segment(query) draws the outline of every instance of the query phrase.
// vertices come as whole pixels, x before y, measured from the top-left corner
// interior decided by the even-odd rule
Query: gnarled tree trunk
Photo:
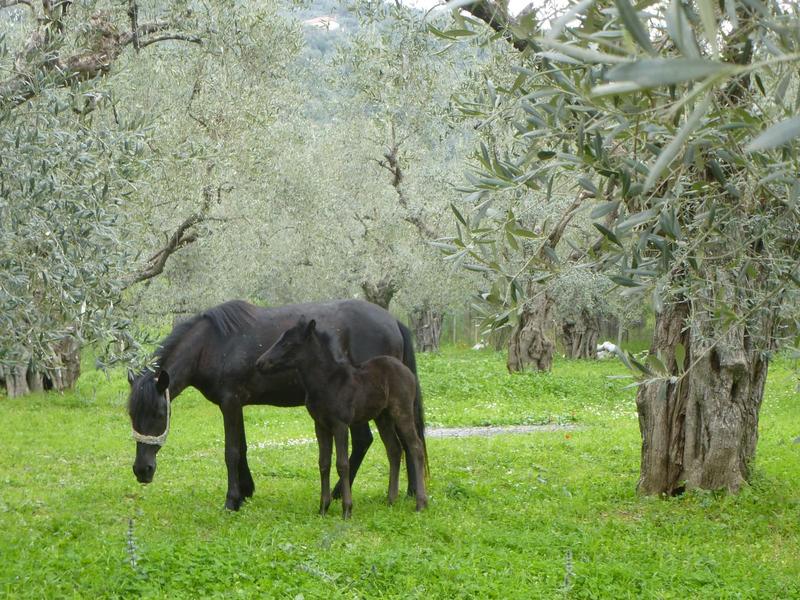
[[[30,352],[26,350],[19,353],[20,357],[17,363],[11,367],[7,367],[0,372],[0,382],[4,386],[9,397],[13,398],[23,396],[35,392],[52,389],[61,391],[72,388],[80,375],[80,345],[73,337],[65,337],[53,346],[54,362],[46,366],[36,365],[30,359]]]
[[[380,280],[376,282],[366,281],[362,282],[361,286],[366,300],[383,308],[388,310],[389,305],[393,297],[399,288],[391,276],[387,274],[383,276]]]
[[[715,345],[709,333],[710,315],[696,310],[689,302],[684,301],[664,308],[657,316],[651,352],[660,356],[673,380],[663,380],[640,386],[636,401],[642,438],[641,471],[638,489],[643,494],[674,494],[693,488],[738,490],[749,478],[751,462],[754,458],[758,432],[758,418],[768,367],[768,357],[752,345],[746,325],[738,325],[718,336]]]
[[[563,338],[566,357],[574,359],[597,359],[597,344],[600,333],[600,318],[583,309],[578,317],[565,321],[562,325]]]
[[[415,336],[416,348],[417,352],[434,352],[439,351],[441,330],[443,318],[443,314],[439,311],[433,309],[428,306],[414,307],[409,316],[410,324]]]
[[[44,374],[47,381],[49,379],[49,387],[54,390],[61,391],[72,388],[76,382],[80,374],[80,345],[73,337],[66,337],[57,343],[55,349],[57,364],[47,369]]]
[[[2,379],[7,393],[10,398],[20,397],[29,393],[30,389],[27,380],[27,367],[23,365],[16,365],[4,368],[2,374]]]
[[[553,298],[545,291],[526,303],[520,314],[518,322],[512,333],[508,348],[507,367],[510,372],[517,372],[527,370],[549,371],[552,366],[553,356],[555,345],[548,333],[548,329],[552,324]]]

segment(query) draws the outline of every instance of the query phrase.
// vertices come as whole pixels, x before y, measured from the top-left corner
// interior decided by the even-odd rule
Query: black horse
[[[399,359],[416,375],[415,357],[409,330],[389,313],[376,305],[361,300],[342,300],[325,303],[310,303],[265,309],[240,301],[231,301],[212,308],[176,326],[155,353],[156,372],[146,370],[135,377],[129,376],[131,387],[128,408],[137,447],[133,470],[140,483],[152,482],[156,466],[156,456],[168,433],[172,400],[188,387],[195,387],[209,400],[219,406],[223,416],[225,435],[225,459],[228,475],[228,486],[225,507],[237,511],[244,499],[253,495],[254,484],[246,456],[247,450],[242,411],[243,405],[266,404],[283,407],[302,406],[306,396],[295,371],[265,375],[255,368],[256,359],[303,315],[314,318],[322,329],[331,333],[339,343],[339,350],[343,357],[357,364],[379,355],[389,355]],[[351,484],[373,438],[368,423],[352,426],[352,453],[349,460]],[[423,412],[419,384],[417,379],[416,418],[423,428]],[[409,495],[415,494],[413,461],[407,461]],[[340,481],[333,493],[338,496],[341,492]]]

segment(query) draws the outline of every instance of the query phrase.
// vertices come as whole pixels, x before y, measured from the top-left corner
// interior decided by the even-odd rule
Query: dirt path
[[[479,427],[426,427],[425,432],[426,438],[488,437],[503,434],[519,434],[579,430],[582,426],[571,424],[546,424],[540,425],[485,426]],[[252,443],[249,449],[262,449],[272,447],[282,447],[312,444],[317,441],[313,438],[304,437],[285,440],[274,440]]]

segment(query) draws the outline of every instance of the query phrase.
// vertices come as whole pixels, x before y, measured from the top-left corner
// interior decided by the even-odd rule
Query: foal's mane
[[[173,330],[163,341],[155,353],[156,362],[160,363],[171,355],[187,333],[204,318],[209,321],[216,332],[223,336],[231,335],[251,328],[255,319],[255,311],[256,307],[242,300],[234,300],[219,305],[202,312],[175,326]]]
[[[337,339],[327,331],[315,329],[315,334],[321,346],[330,356],[333,359],[334,363],[352,365],[351,361],[347,357]]]

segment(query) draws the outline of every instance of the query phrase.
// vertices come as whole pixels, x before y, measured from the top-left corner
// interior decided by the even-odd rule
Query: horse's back
[[[359,299],[345,299],[326,302],[293,304],[279,307],[260,309],[258,320],[270,329],[277,327],[277,335],[273,332],[275,339],[284,331],[292,326],[302,317],[316,320],[318,328],[331,334],[337,341],[342,351],[354,363],[360,363],[379,355],[389,355],[402,359],[404,350],[404,340],[397,321],[388,311],[374,304]]]
[[[242,404],[275,404],[281,406],[291,406],[302,404],[304,395],[295,377],[290,374],[264,375],[257,371],[255,364],[259,356],[278,340],[283,332],[295,325],[300,318],[315,319],[319,328],[330,333],[337,342],[341,353],[353,363],[359,363],[380,355],[388,355],[400,359],[405,351],[403,338],[396,319],[385,309],[362,300],[346,299],[326,302],[294,304],[268,308],[255,306],[239,301],[215,307],[203,314],[213,315],[229,305],[248,313],[248,323],[238,328],[221,329],[212,319],[207,321],[216,332],[216,343],[209,342],[205,360],[210,387],[221,389],[234,389]]]

